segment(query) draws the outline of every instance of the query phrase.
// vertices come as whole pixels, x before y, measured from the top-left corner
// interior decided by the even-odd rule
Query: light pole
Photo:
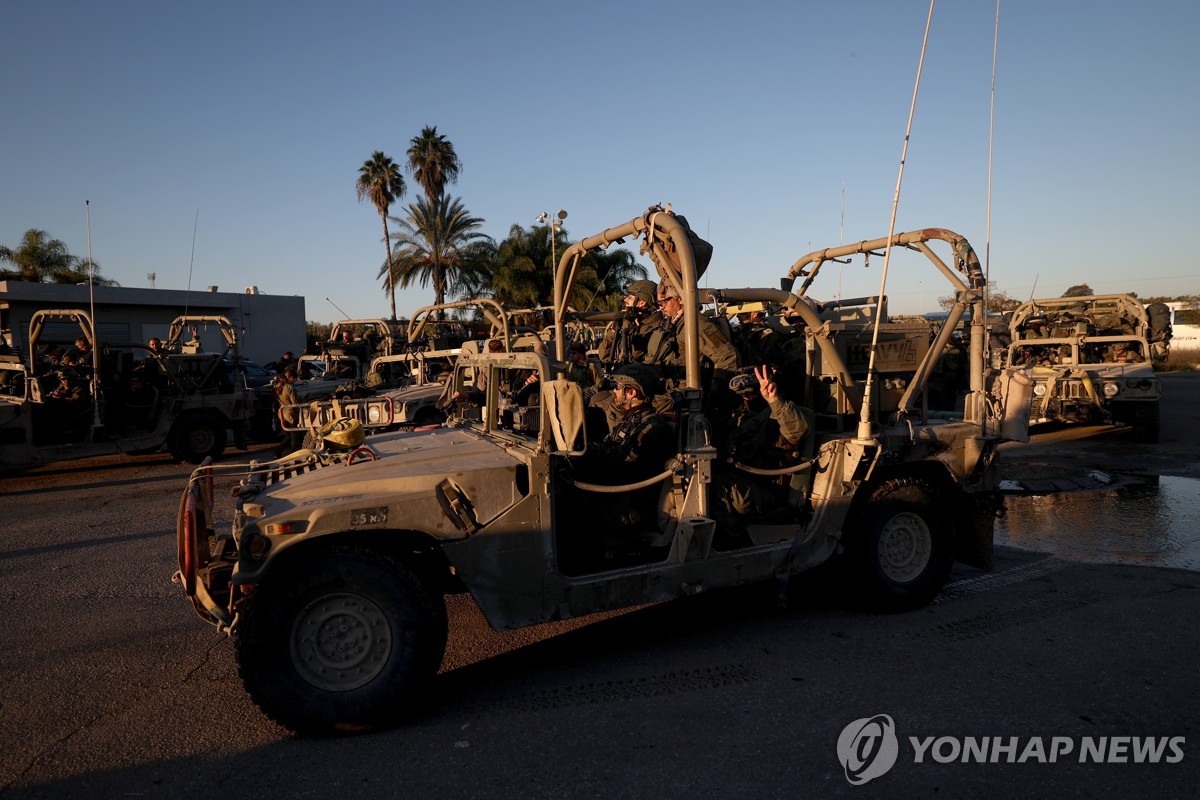
[[[556,215],[552,216],[546,212],[542,212],[539,216],[536,221],[543,224],[547,224],[550,228],[550,238],[552,249],[552,275],[556,273],[557,268],[556,249],[556,234],[562,227],[563,221],[568,215],[565,210],[559,209]]]

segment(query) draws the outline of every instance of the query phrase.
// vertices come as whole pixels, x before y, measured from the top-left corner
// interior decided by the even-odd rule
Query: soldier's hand
[[[774,403],[778,398],[778,390],[776,385],[771,378],[770,370],[767,365],[761,365],[754,368],[755,375],[759,383],[760,395],[769,403]]]

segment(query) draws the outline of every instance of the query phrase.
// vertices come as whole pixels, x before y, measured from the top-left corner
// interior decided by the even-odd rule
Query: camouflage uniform
[[[656,365],[668,389],[672,389],[683,383],[685,365],[680,338],[683,334],[684,322],[682,313],[675,320],[664,320],[660,329],[651,335],[647,348],[645,363]],[[711,362],[713,369],[712,387],[725,387],[739,365],[737,351],[720,328],[707,317],[699,314],[699,341],[701,357]]]
[[[655,330],[659,329],[663,322],[662,315],[656,310],[646,310],[644,316],[640,310],[632,314],[628,314],[618,322],[611,323],[606,327],[602,339],[597,348],[599,359],[606,364],[618,364],[644,360],[647,350],[647,343]]]
[[[657,284],[649,280],[638,280],[630,283],[627,289],[626,298],[633,298],[635,304],[627,308],[622,319],[607,326],[597,350],[600,360],[607,366],[643,360],[646,352],[646,343],[652,332],[660,326],[663,317],[656,309]],[[646,302],[645,306],[637,306],[636,302]]]
[[[796,449],[809,431],[808,423],[799,408],[791,401],[777,400],[757,412],[743,405],[726,425],[725,445],[722,449],[726,460],[764,469],[777,469],[796,462]]]
[[[730,464],[738,463],[761,469],[778,469],[800,463],[799,445],[809,433],[809,426],[801,410],[791,401],[778,399],[760,410],[754,410],[744,403],[722,430],[722,440],[718,444],[723,459]],[[714,475],[715,513],[723,528],[736,536],[747,517],[760,517],[788,509],[790,476],[772,478],[750,475],[736,469],[722,469]]]

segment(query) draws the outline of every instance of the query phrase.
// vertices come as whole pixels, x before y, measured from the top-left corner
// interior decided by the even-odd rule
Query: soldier
[[[590,445],[578,464],[579,471],[593,481],[613,484],[634,483],[659,473],[674,450],[671,429],[665,418],[654,411],[651,400],[658,391],[659,380],[654,368],[638,363],[632,363],[619,368],[613,377],[616,406],[620,413],[619,421],[604,440]]]
[[[1111,344],[1103,360],[1108,363],[1135,363],[1143,361],[1141,355],[1129,349],[1127,343],[1118,341]]]
[[[764,469],[777,469],[795,462],[796,451],[809,431],[809,426],[800,408],[793,402],[781,398],[771,368],[764,365],[734,376],[729,383],[730,390],[740,398],[741,403],[725,427],[725,440],[721,449],[725,460],[731,463],[737,462]]]
[[[680,338],[683,333],[684,319],[684,304],[677,291],[665,281],[658,288],[658,300],[663,319],[661,327],[652,334],[648,343],[645,362],[657,366],[668,389],[673,389],[682,382],[685,361]],[[711,386],[724,388],[739,366],[737,351],[722,330],[707,317],[698,314],[700,355],[710,363],[712,371]]]
[[[741,399],[741,405],[719,433],[718,447],[723,460],[730,465],[739,464],[760,469],[773,470],[799,464],[801,443],[809,433],[809,426],[802,410],[793,402],[781,398],[770,366],[754,367],[754,372],[737,374],[729,383],[729,389]],[[714,486],[717,503],[714,509],[723,529],[734,537],[726,543],[738,543],[738,533],[747,516],[758,517],[786,509],[797,493],[789,492],[792,476],[785,475],[774,478],[750,475],[735,468],[718,471],[714,477]]]
[[[646,344],[652,332],[660,326],[661,315],[656,308],[656,283],[648,280],[639,280],[629,283],[624,300],[624,316],[620,321],[608,324],[597,349],[600,360],[608,366],[642,360],[646,352]]]
[[[569,361],[566,373],[566,377],[580,385],[585,390],[594,388],[601,381],[597,370],[593,364],[588,362],[586,348],[582,343],[573,342],[568,349],[568,357]]]
[[[71,364],[90,368],[92,365],[92,346],[86,337],[80,336],[75,339],[74,346],[64,355],[64,359],[69,358]]]
[[[296,367],[289,366],[277,377],[274,395],[278,408],[277,414],[283,436],[274,451],[276,459],[300,449],[303,444],[304,430],[287,430],[284,425],[295,426],[298,421],[297,397],[293,385],[297,379]]]

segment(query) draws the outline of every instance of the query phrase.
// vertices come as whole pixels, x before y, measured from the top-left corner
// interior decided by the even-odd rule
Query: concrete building
[[[181,314],[226,316],[238,328],[240,355],[263,364],[276,360],[283,352],[290,350],[299,356],[306,346],[304,297],[261,294],[255,286],[248,286],[241,292],[219,292],[216,286],[194,291],[95,286],[91,291],[94,302],[94,317],[99,341],[114,348],[130,342],[144,344],[154,335],[166,341],[170,323]],[[0,329],[11,331],[14,346],[26,353],[30,319],[37,310],[71,308],[90,310],[89,287],[85,285],[62,285],[14,281],[0,281]],[[67,324],[58,332],[51,324],[43,334],[43,340],[71,344],[79,331]],[[206,350],[219,351],[225,346],[218,331],[200,329],[200,339]]]

